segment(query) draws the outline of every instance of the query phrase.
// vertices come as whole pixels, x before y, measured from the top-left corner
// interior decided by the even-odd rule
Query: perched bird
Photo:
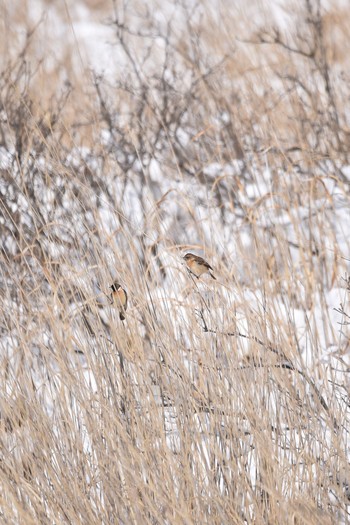
[[[119,283],[115,282],[110,287],[112,291],[111,296],[111,304],[115,304],[113,305],[119,310],[119,314],[120,320],[124,321],[125,319],[125,312],[127,308],[127,303],[128,299],[127,296],[127,292],[123,289]]]
[[[183,258],[184,258],[191,273],[192,273],[198,278],[204,273],[208,272],[211,277],[216,281],[216,277],[210,272],[214,270],[202,257],[195,255],[191,253],[187,253]]]

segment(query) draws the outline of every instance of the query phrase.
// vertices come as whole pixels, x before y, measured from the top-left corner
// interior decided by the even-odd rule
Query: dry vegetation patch
[[[347,48],[350,15],[335,4],[304,0],[274,18],[253,1],[245,10],[224,2],[195,4],[179,1],[166,8],[154,4],[154,10],[138,4],[80,2],[86,16],[103,19],[116,56],[107,73],[84,67],[85,52],[76,27],[79,8],[52,6],[36,25],[28,4],[22,3],[22,11],[3,7],[3,24],[14,45],[0,41],[3,58],[0,74],[0,329],[1,382],[0,421],[0,515],[4,523],[105,523],[227,524],[232,523],[328,524],[348,522],[350,494],[348,442],[349,426],[349,198],[350,192]],[[188,251],[206,255],[218,280],[188,274],[181,256]],[[109,302],[109,285],[117,279],[128,292],[129,302],[124,323]],[[53,10],[63,36],[59,43],[47,33]]]

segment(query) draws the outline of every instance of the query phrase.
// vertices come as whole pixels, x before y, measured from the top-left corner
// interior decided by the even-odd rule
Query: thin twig
[[[209,328],[206,322],[202,311],[199,311],[199,317],[201,318],[203,325],[202,327],[204,332],[223,335],[233,337],[241,337],[256,342],[260,345],[274,353],[285,360],[285,362],[274,366],[281,368],[285,368],[296,372],[303,377],[310,386],[316,395],[320,403],[325,410],[329,413],[329,407],[321,393],[319,391],[312,379],[306,375],[303,371],[295,367],[291,361],[285,356],[283,352],[275,348],[270,344],[266,344],[261,340],[255,336],[246,335],[238,331],[232,332],[222,332]],[[253,365],[255,368],[267,366],[262,364]],[[335,428],[339,428],[334,418],[333,423]]]

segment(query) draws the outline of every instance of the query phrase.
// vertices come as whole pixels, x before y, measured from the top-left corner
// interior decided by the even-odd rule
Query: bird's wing
[[[127,308],[128,302],[128,296],[126,291],[124,289],[125,297],[126,301],[125,302],[124,310],[128,309]]]
[[[198,263],[204,266],[208,269],[213,270],[213,268],[209,265],[210,264],[201,257],[198,257],[197,262],[198,260]]]

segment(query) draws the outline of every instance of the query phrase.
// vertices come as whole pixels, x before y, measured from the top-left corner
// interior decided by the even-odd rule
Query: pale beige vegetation
[[[350,203],[349,146],[349,72],[350,12],[335,3],[301,0],[275,21],[273,2],[206,2],[194,7],[179,0],[169,21],[160,15],[163,3],[151,9],[147,2],[83,2],[93,20],[103,20],[113,38],[116,61],[108,75],[98,75],[86,66],[84,48],[74,28],[78,3],[46,3],[58,26],[49,26],[45,17],[37,25],[32,21],[30,1],[2,4],[0,95],[0,346],[1,356],[0,449],[0,522],[10,524],[285,524],[322,525],[349,522],[350,503],[349,444],[349,207]],[[205,255],[214,268],[217,282],[205,277],[198,281],[186,273],[181,256],[188,249]],[[127,319],[123,324],[104,296],[116,278],[129,292]],[[55,31],[65,23],[59,41]]]

